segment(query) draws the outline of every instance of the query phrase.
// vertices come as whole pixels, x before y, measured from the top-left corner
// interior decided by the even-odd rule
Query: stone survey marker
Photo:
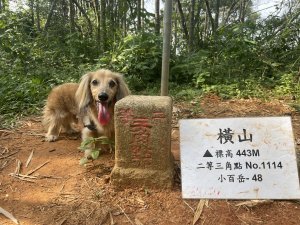
[[[172,101],[170,97],[162,96],[137,96],[131,95],[117,102],[115,106],[115,130],[116,134],[115,153],[115,166],[111,175],[111,180],[112,184],[121,187],[129,186],[134,187],[170,188],[173,184],[173,158],[171,152],[171,132],[172,110]]]

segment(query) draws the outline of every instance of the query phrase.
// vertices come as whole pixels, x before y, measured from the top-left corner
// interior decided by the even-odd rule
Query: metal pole
[[[161,95],[163,96],[167,96],[168,94],[169,74],[169,66],[170,56],[171,36],[171,26],[172,6],[172,0],[167,0],[165,1],[164,12],[164,17],[163,22],[164,26],[163,31],[163,45],[162,64],[161,85]]]

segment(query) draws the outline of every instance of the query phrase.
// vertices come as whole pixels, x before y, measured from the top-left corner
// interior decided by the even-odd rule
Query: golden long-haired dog
[[[102,69],[97,71],[86,74],[82,77],[79,84],[71,83],[64,84],[57,87],[52,90],[49,95],[44,110],[43,123],[48,130],[46,137],[46,141],[54,141],[57,139],[61,129],[65,129],[69,133],[74,131],[72,128],[71,124],[79,119],[83,123],[84,127],[82,130],[82,139],[84,140],[89,137],[98,137],[103,135],[109,138],[114,138],[114,106],[117,101],[130,94],[130,92],[121,74]],[[86,151],[86,155],[90,155],[90,152]]]
[[[124,80],[122,75],[113,72],[109,70],[102,69],[95,72],[91,72],[87,74],[82,77],[78,88],[76,92],[76,100],[77,100],[80,117],[83,118],[84,127],[82,131],[82,139],[84,140],[89,137],[98,137],[103,135],[113,139],[114,137],[114,106],[117,101],[121,99],[130,94],[130,92]],[[86,157],[91,153],[86,150]]]

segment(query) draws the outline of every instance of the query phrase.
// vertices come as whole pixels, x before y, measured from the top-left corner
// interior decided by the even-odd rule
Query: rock
[[[164,96],[129,96],[115,103],[115,131],[116,135],[115,158],[115,165],[111,175],[111,183],[116,186],[122,187],[165,188],[169,188],[173,186],[174,166],[173,157],[171,153],[171,133],[172,111],[172,98]]]

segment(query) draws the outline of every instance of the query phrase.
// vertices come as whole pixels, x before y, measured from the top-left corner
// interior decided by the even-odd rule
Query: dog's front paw
[[[48,142],[53,142],[57,140],[58,138],[58,136],[54,135],[46,135],[45,140]]]

